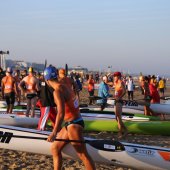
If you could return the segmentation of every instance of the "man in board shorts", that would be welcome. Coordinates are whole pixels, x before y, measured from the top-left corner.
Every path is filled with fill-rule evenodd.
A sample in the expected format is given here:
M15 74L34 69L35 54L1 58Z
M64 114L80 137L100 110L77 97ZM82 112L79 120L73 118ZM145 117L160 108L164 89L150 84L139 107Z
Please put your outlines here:
M37 98L37 94L39 91L40 90L39 83L38 79L34 76L34 71L32 67L30 67L28 71L29 72L28 76L24 77L21 81L19 85L20 88L26 96L27 103L27 107L26 116L29 117L29 114L31 110L31 117L34 117L35 115L35 109Z
M6 99L7 107L7 113L12 113L13 107L14 107L15 99L15 95L18 95L17 90L17 88L16 81L12 75L12 71L13 72L11 67L8 67L6 71L6 75L7 76L3 77L1 84L2 92L2 98L5 98Z
M84 122L80 114L79 107L79 103L77 98L73 94L68 87L58 82L57 75L55 69L52 67L47 67L44 72L44 77L48 86L49 86L54 89L53 94L55 103L57 106L57 112L55 125L52 132L49 136L47 140L49 142L53 142L51 146L51 151L53 156L54 170L57 170L62 168L62 156L61 152L62 150L68 142L60 141L55 141L56 137L60 139L69 140L78 140L82 141L84 140L83 136L83 132ZM85 143L71 142L72 145L76 151L78 156L83 162L87 170L93 170L95 169L95 165L87 151ZM63 127L61 126L64 120L65 122L65 126Z

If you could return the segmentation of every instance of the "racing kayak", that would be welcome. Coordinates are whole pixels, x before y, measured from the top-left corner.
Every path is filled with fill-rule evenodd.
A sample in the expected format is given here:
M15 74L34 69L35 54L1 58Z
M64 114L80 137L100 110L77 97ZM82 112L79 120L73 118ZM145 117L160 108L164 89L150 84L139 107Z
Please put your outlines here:
M16 112L16 114L0 114L0 125L21 126L19 127L37 127L39 119L39 117L32 118L30 117L26 117L24 113ZM82 118L86 121L90 121L107 120L111 120L115 119L115 115L111 114L103 114L85 113L81 113ZM140 117L134 116L130 116L126 115L128 116L122 116L122 119L128 121L148 121L151 119L149 118Z
M14 126L29 127L37 127L39 119L40 118L34 117L36 118L27 117L23 114L18 114L20 115L14 114L2 114L1 112L0 117L0 125L9 125Z
M86 145L87 149L93 160L97 163L103 163L107 164L133 168L140 169L146 169L155 170L155 169L159 170L170 169L170 149L166 148L151 146L120 142L116 141L99 139L89 138L84 138ZM31 129L23 128L8 126L0 126L0 148L13 150L29 152L34 153L51 155L50 150L51 143L47 142L46 140L50 132L44 131L39 131ZM73 159L78 159L77 155L75 151L69 142L73 142L73 140L63 140L68 142L62 153L63 157ZM55 140L64 141L61 139L57 139ZM82 141L74 141L75 142L84 142Z
M123 107L123 112L127 113L131 113L134 114L132 113L139 114L144 114L144 111L142 110L143 108L143 106L141 106L142 108L141 110L134 108L129 108ZM100 111L100 107L99 106L89 105L91 106L84 107L80 107L81 110L86 109L98 111ZM107 107L103 110L106 111L112 111L113 112L114 111L114 107Z
M151 103L149 107L155 112L153 113L156 113L161 114L159 113L166 114L170 114L170 104L161 103L159 104L154 103L154 104ZM127 102L123 107L125 108L134 109L138 110L143 111L144 109L143 105L137 104L137 101L136 104L133 104L133 102L130 102L130 104L128 104L128 100ZM111 105L114 105L114 100L108 100L107 103Z
M129 133L140 134L160 135L165 135L169 136L170 134L170 121L150 121L140 122L124 121L124 123L127 128ZM118 132L118 126L116 121L114 120L95 120L97 121L91 120L85 120L85 130L90 131L103 131Z
M116 119L116 116L113 114L106 114L98 113L96 112L92 113L88 112L90 113L81 113L82 116L84 120L95 120L93 121L98 120L112 120ZM159 120L160 120L160 118L151 116L144 116L146 117L142 116L144 117L140 116L122 115L122 120L127 121L140 121L138 122L144 121Z
M80 113L85 117L91 117L89 116L93 117L111 119L115 119L115 113L112 111L102 111L94 110L84 109L80 109ZM123 112L122 115L122 119L124 120L139 121L151 121L158 120L156 121L160 120L160 117L154 116L146 116L142 114L134 114Z

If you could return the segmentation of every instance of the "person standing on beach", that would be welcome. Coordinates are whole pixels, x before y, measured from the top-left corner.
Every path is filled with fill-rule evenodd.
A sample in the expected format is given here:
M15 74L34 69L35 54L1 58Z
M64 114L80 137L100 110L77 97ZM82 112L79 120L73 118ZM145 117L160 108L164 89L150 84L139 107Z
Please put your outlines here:
M100 83L98 93L99 98L100 97L101 97L103 98L99 100L98 99L96 103L100 105L101 109L101 111L103 111L107 105L107 99L108 97L112 97L111 93L110 95L109 92L109 87L107 83L108 83L108 77L107 76L103 76L102 80L104 80Z
M122 119L121 114L122 116L122 111L123 101L122 99L126 93L126 90L125 85L121 79L121 74L120 72L116 72L112 75L114 76L114 80L115 94L115 111L116 119L118 123L119 134L118 135L118 139L120 139L126 136L128 132L128 131L123 122Z
M129 99L133 100L133 98L134 94L133 96L134 90L134 83L132 77L133 76L129 76L128 80L126 82L128 94L128 100L131 100Z
M152 116L154 114L152 110L151 110L149 105L150 105L151 100L151 96L149 86L149 80L147 76L144 76L142 77L141 86L143 90L144 99L146 103L145 105L144 103L144 115L148 116Z
M164 80L160 77L160 79L158 83L158 88L162 98L163 96L164 98L165 85L165 84Z
M35 108L37 100L37 94L39 91L40 90L39 83L38 79L34 76L34 71L32 67L30 67L28 71L29 71L29 72L28 76L24 77L21 81L19 85L19 87L21 90L26 96L27 103L27 107L26 116L29 117L29 114L31 110L31 117L34 117L35 115Z
M48 86L50 86L53 90L53 94L55 103L57 107L57 112L55 125L52 132L49 136L47 140L49 142L53 142L51 147L51 151L53 156L54 170L58 170L62 168L62 156L61 152L68 142L60 141L55 141L56 137L61 139L68 140L77 140L84 141L83 134L84 122L80 114L79 108L79 104L78 100L68 87L58 82L57 74L53 68L54 67L47 67L44 71L44 77ZM95 169L95 165L93 161L87 151L85 143L83 143L71 142L72 145L76 151L78 156L83 162L87 170L93 170ZM64 120L65 126L63 127L61 126Z
M17 99L18 105L20 105L21 99L21 91L19 87L19 84L21 80L20 75L20 70L16 70L15 73L14 77L16 81L17 87L17 93L18 91Z
M3 77L1 84L2 97L4 100L4 98L6 99L7 107L7 113L12 113L13 107L14 107L15 99L15 94L16 96L18 95L16 81L12 75L12 68L10 67L8 67L6 71L6 75L7 76Z
M89 76L88 82L87 80L88 85L88 89L89 97L94 96L94 89L95 79L94 81L93 76L91 73ZM93 101L90 97L89 100L89 105L92 105Z

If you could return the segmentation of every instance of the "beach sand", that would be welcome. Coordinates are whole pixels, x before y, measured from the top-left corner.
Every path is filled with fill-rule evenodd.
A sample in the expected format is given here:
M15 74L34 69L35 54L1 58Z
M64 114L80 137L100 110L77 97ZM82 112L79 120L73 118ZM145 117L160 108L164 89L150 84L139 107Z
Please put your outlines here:
M4 149L0 149L0 170L52 170L53 168L52 156L28 153L24 152L8 150ZM126 138L120 141L126 142L142 144L149 145L165 147L170 148L170 136L160 136L132 134L128 134ZM72 160L64 159L63 162L63 170L81 170L85 169L81 161ZM114 138L117 134L116 133L106 132L84 132L84 136L106 139L110 139ZM96 169L99 170L132 170L131 168L125 168L108 165L100 164L96 164ZM82 90L84 91L80 93L81 99L81 103L88 103L87 97L88 95L86 90ZM135 90L135 99L138 99L143 98L142 97L139 90ZM167 88L165 95L170 95L170 88Z

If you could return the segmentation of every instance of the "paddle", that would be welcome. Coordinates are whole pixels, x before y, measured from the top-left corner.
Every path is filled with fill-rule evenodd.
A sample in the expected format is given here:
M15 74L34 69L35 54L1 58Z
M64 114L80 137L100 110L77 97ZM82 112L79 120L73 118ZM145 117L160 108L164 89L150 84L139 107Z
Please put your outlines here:
M80 140L74 140L60 139L56 139L56 141L71 142L82 143L86 143L99 150L110 151L124 151L125 149L123 145L118 141L108 140L104 140L100 139L100 140L97 139L93 140L89 140L87 139L82 141ZM12 138L17 138L28 139L45 140L47 140L47 138L43 137L27 136L18 135L14 135L14 134L10 132L6 132L0 131L0 141L1 143L5 143L9 144Z
M142 105L149 106L151 105L147 102L143 101L129 100L124 100L123 98L122 102L123 100L123 105L130 106L135 106ZM90 99L95 100L97 100L106 99L99 96L89 96ZM107 98L110 100L115 100L115 98Z
M67 78L68 74L68 66L69 65L65 64L65 75Z
M44 69L44 71L47 65L47 59L45 59Z

